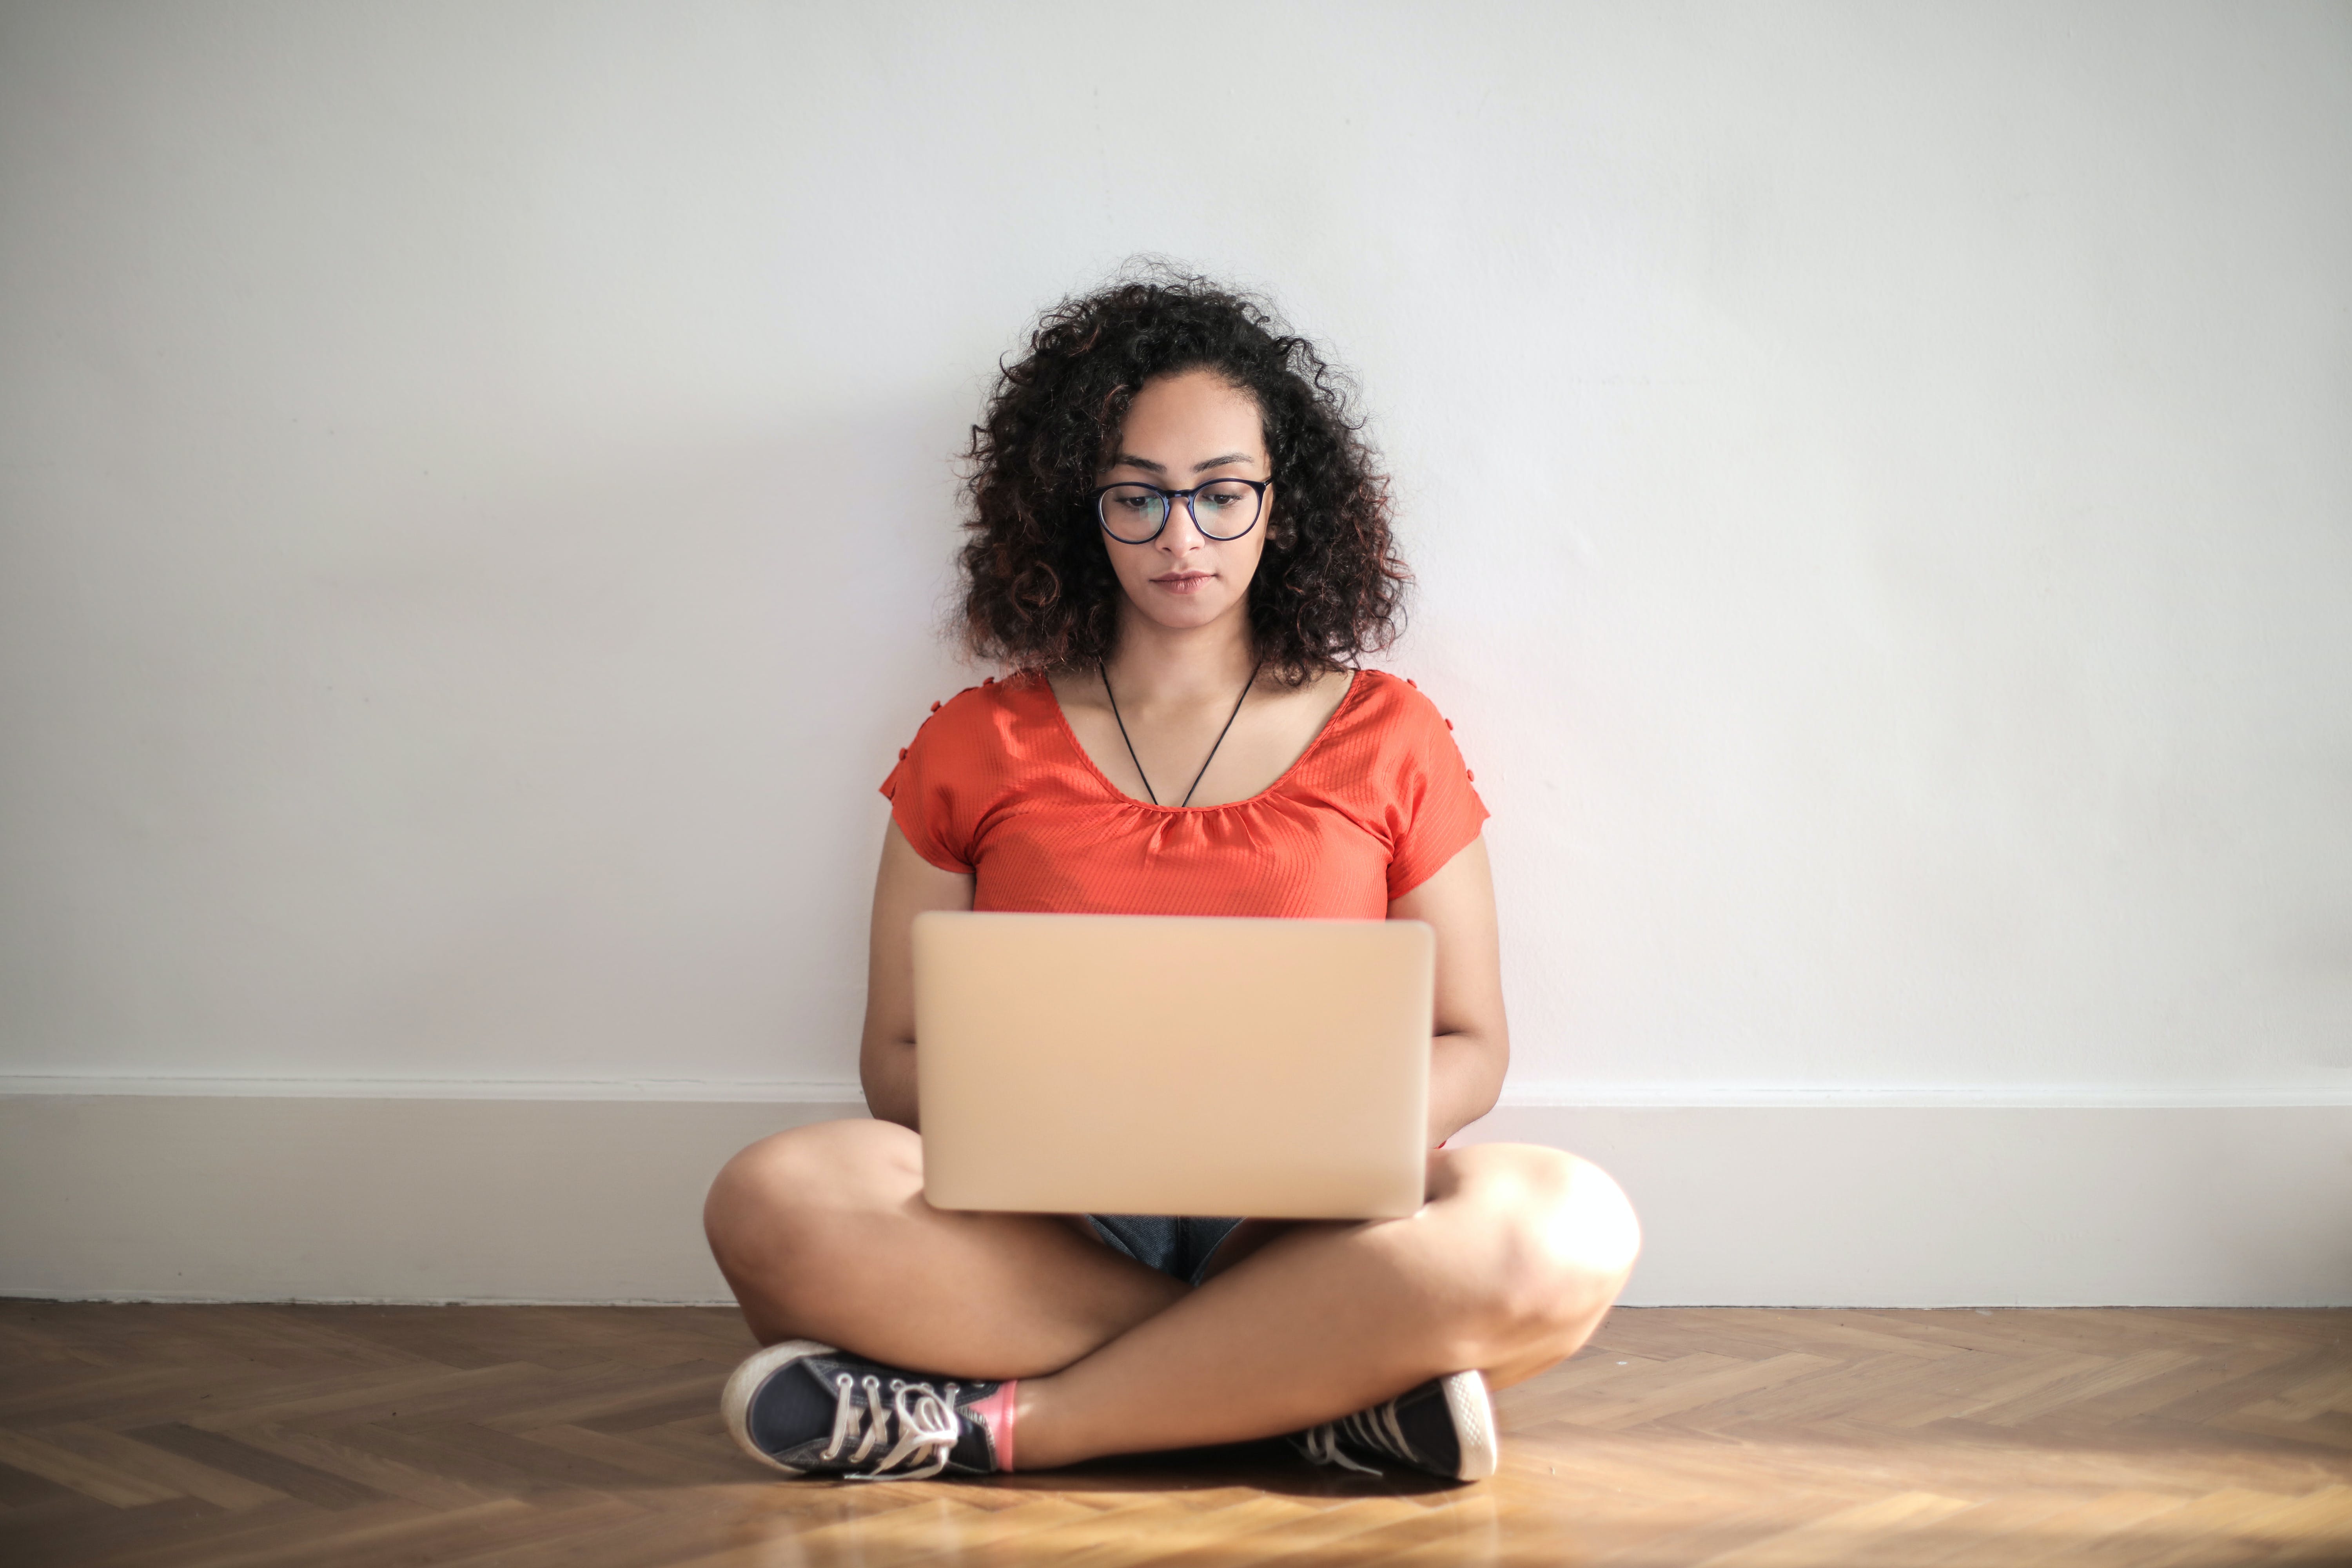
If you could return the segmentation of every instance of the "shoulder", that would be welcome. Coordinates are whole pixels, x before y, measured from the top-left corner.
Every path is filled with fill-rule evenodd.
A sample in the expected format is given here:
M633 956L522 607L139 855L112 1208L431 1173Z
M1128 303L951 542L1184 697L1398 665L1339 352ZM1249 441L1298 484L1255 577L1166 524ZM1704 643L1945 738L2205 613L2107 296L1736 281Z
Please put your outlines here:
M1000 731L1007 722L1035 719L1040 683L1034 677L1019 674L1007 677L991 677L929 704L929 712L919 721L918 739L933 742L967 738L977 739Z
M1360 728L1370 739L1367 773L1380 777L1385 790L1381 820L1391 848L1387 895L1392 902L1438 871L1479 834L1489 813L1476 789L1475 777L1454 741L1452 723L1410 678L1367 670Z
M1038 676L1018 673L1003 677L991 677L933 703L910 739L899 748L899 763L929 777L959 776L967 781L1033 772L1039 760L1055 755L1060 722L1050 688Z
M1367 668L1359 672L1337 715L1359 726L1401 741L1420 742L1446 734L1453 727L1428 696L1422 692L1412 679L1382 670Z
M1459 778L1465 784L1475 781L1454 736L1454 725L1412 679L1381 670L1360 670L1334 721L1334 731L1343 731L1345 738L1335 750L1350 753L1368 782L1382 778L1390 788L1419 787L1409 781Z

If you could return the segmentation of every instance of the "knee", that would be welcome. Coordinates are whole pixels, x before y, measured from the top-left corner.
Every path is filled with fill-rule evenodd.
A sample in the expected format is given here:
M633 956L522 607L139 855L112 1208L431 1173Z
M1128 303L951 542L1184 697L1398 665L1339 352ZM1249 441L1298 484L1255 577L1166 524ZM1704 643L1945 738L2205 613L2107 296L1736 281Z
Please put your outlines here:
M714 1179L704 1205L705 1234L722 1268L730 1269L792 1245L795 1235L825 1213L870 1205L921 1187L920 1146L917 1134L894 1123L861 1119L812 1124L782 1131L755 1142L731 1158Z
M1640 1229L1633 1209L1618 1184L1599 1166L1557 1150L1530 1146L1488 1146L1462 1152L1478 1157L1465 1191L1477 1207L1488 1251L1487 1289L1481 1293L1481 1312L1498 1339L1523 1343L1583 1340L1620 1293L1640 1252Z

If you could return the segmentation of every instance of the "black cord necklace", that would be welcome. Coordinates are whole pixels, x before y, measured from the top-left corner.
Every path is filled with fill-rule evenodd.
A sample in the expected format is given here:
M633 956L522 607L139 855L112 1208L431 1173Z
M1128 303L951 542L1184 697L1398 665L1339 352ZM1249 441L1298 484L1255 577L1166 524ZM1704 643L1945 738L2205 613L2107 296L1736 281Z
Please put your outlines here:
M1254 668L1250 678L1244 687L1228 719L1180 805L1180 809L1187 806L1208 766L1235 719L1262 667L1262 663ZM1108 677L1107 663L1098 660L1098 669L1118 728L1151 804L1160 805L1142 768L1126 728Z

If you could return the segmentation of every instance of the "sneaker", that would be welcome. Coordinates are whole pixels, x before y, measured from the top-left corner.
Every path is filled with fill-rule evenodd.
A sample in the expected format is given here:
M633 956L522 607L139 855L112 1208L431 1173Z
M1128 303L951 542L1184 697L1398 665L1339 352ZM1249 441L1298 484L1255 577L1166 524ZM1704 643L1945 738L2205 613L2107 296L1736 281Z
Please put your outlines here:
M1295 1435L1290 1441L1310 1461L1377 1476L1382 1473L1375 1466L1359 1461L1364 1457L1393 1459L1433 1475L1467 1482L1490 1477L1497 1468L1499 1453L1491 1403L1481 1373L1472 1370L1433 1380L1382 1404Z
M730 1435L747 1454L787 1476L835 1475L854 1479L922 1479L947 1474L984 1475L1011 1468L1000 1459L996 1432L1005 1427L1011 1384L950 1381L891 1368L810 1340L773 1344L750 1356L729 1379L722 1395L722 1417Z

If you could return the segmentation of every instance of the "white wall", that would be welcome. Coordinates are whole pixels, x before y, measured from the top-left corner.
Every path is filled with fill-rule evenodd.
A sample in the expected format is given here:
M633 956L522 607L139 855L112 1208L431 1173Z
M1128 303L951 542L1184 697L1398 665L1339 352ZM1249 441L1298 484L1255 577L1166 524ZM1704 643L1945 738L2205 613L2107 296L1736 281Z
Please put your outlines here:
M954 538L952 457L994 365L1037 306L1149 251L1267 288L1361 375L1422 582L1412 634L1391 658L1448 711L1493 809L1521 1102L1733 1104L1841 1097L2064 1105L2345 1104L2352 1083L2352 16L2336 5L1782 6L504 5L0 5L0 1071L16 1089L191 1088L789 1099L851 1079L879 778L930 702L971 680L935 639Z

